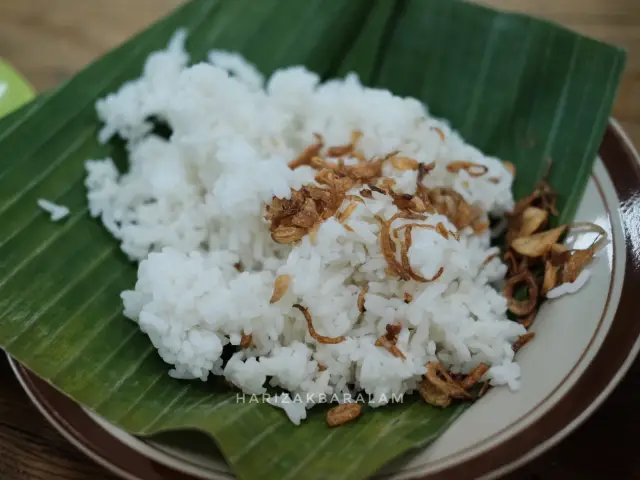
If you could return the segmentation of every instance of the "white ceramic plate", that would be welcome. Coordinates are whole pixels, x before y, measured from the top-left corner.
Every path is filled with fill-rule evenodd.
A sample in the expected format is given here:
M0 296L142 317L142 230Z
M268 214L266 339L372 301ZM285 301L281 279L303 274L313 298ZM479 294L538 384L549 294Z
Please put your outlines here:
M635 319L634 295L640 292L640 233L640 166L637 153L617 123L612 121L604 137L599 156L576 219L593 222L605 228L612 240L593 263L591 278L585 287L576 294L545 303L531 329L536 332L535 341L520 351L518 360L522 370L522 390L514 394L505 389L493 389L464 414L440 439L422 452L398 460L379 473L378 477L399 479L494 478L530 460L562 439L600 405L630 366L640 347L640 323ZM125 478L145 480L158 479L230 479L235 477L207 440L192 433L168 434L150 439L138 439L116 428L77 405L12 361L17 377L38 408L67 438L92 458ZM592 239L585 237L577 248L586 248Z

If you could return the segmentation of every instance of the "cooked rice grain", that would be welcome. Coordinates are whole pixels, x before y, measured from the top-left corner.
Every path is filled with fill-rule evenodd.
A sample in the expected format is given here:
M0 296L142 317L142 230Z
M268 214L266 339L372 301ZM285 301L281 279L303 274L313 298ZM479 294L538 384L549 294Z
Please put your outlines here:
M507 301L492 285L504 278L507 269L490 246L487 215L500 216L513 208L512 174L499 159L489 157L465 142L447 123L432 117L419 101L362 86L355 74L321 84L319 76L298 65L281 69L266 79L237 54L215 51L208 62L188 66L184 32L177 32L166 49L151 55L141 76L97 102L97 111L102 123L101 142L117 135L126 141L129 154L127 173L119 172L110 158L86 162L89 209L119 242L124 253L139 263L137 283L122 294L125 315L137 323L177 378L206 380L210 375L221 376L250 395L265 392L268 384L299 395L348 394L354 384L374 399L372 406L385 405L382 399L418 390L427 363L441 361L445 370L466 373L482 363L490 367L484 377L493 384L518 388L520 372L509 347L526 329L506 317ZM419 199L400 206L422 215L419 220L397 217L394 226L415 223L431 227L413 227L410 246L403 252L385 221L401 213L390 193ZM277 199L288 202L303 187L312 189L291 216L284 215L272 232L264 218L265 207ZM391 319L403 327L394 344L402 356L375 345ZM313 404L285 403L279 398L272 401L286 410L293 423L299 423ZM169 140L155 136L149 118L161 118L173 130ZM285 295L271 304L276 278L291 278ZM239 348L226 363L221 356L226 345L247 346L246 332L251 332L250 348ZM313 323L296 311L296 303L313 314ZM348 226L334 216L340 210L348 221ZM326 154L319 171L312 165ZM306 332L318 330L323 336L309 337ZM366 312L360 295L366 287ZM466 168L446 168L456 161ZM391 264L395 277L385 274ZM412 160L386 161L393 157Z

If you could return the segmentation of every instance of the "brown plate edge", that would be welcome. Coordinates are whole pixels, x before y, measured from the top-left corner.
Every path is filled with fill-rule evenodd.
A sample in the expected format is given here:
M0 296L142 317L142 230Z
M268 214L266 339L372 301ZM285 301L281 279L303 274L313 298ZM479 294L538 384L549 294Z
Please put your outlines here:
M640 216L634 219L634 212L629 207L634 200L640 201L640 165L636 151L618 123L613 120L608 126L600 146L600 156L612 181L620 203L618 207L622 217L626 243L626 268L620 301L612 325L595 357L570 391L542 417L505 442L482 454L464 462L423 477L422 480L452 480L458 478L497 478L525 464L555 445L581 424L608 396L631 366L640 349L640 321L636 321L634 310L634 292L640 291L640 259L635 256L640 247L628 232L635 226L640 227ZM123 478L135 480L195 480L194 476L169 468L124 445L92 420L81 407L20 365L13 361L12 366L20 382L43 415L70 441L97 463Z
M181 471L172 469L127 446L93 420L82 407L34 374L12 357L8 356L10 365L18 380L32 402L43 415L58 431L66 439L88 457L109 471L126 480L201 480L201 478L189 475Z
M640 157L617 121L611 119L601 143L599 154L613 183L619 202L617 207L622 219L625 238L625 272L620 299L612 324L595 356L572 388L543 416L506 441L479 455L463 462L419 478L423 480L449 480L474 478L486 480L497 478L526 464L558 443L581 424L597 409L624 377L640 351L640 315L636 314L636 301L634 297L640 289L640 237L634 239L630 233L634 228L640 232L640 214L629 207L635 202L640 202Z

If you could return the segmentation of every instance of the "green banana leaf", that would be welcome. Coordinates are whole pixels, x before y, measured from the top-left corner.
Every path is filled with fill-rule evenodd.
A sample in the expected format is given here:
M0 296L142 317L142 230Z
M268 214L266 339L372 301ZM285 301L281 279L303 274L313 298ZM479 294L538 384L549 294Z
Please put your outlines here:
M119 293L135 284L136 266L126 260L109 234L87 214L83 161L110 155L126 167L125 153L118 144L100 145L96 139L99 126L94 109L95 100L139 75L147 54L164 47L176 28L188 28L188 48L194 61L203 60L208 49L219 48L239 51L266 73L287 65L304 64L326 78L356 70L365 84L388 88L397 94L414 96L427 103L432 113L447 119L467 140L486 152L514 163L519 171L514 189L517 198L527 193L544 172L548 159L554 160L550 180L559 192L560 221L571 220L581 199L609 115L625 63L626 53L544 21L496 11L454 0L194 0L91 65L64 84L0 121L0 345L19 361L67 395L128 432L145 435L173 429L195 428L209 434L240 478L366 478L397 456L431 443L469 406L435 409L414 398L377 410L367 409L359 420L335 429L327 428L322 407L314 408L303 425L295 428L281 411L265 404L242 402L220 382L185 382L172 379L146 337L123 314ZM66 205L72 212L64 222L52 224L35 203L41 197Z

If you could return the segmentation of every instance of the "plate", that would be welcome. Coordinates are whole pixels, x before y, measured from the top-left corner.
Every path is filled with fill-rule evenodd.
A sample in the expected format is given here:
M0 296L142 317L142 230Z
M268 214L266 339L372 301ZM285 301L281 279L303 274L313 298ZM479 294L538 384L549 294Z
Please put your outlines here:
M609 394L631 365L640 348L640 322L636 321L634 297L640 289L640 166L635 150L617 122L612 120L603 139L599 154L576 220L596 223L607 231L611 241L592 264L590 281L578 293L548 302L543 306L533 327L537 337L518 354L522 373L522 389L515 394L505 389L493 389L464 414L446 433L427 449L399 459L383 469L376 478L410 479L495 478L525 463L557 443L589 416ZM96 461L123 478L139 480L182 479L222 480L235 478L209 438L194 432L175 432L149 438L136 438L114 427L91 412L87 411L10 359L17 377L33 402L48 420L71 442ZM586 235L576 248L585 248L593 240Z

